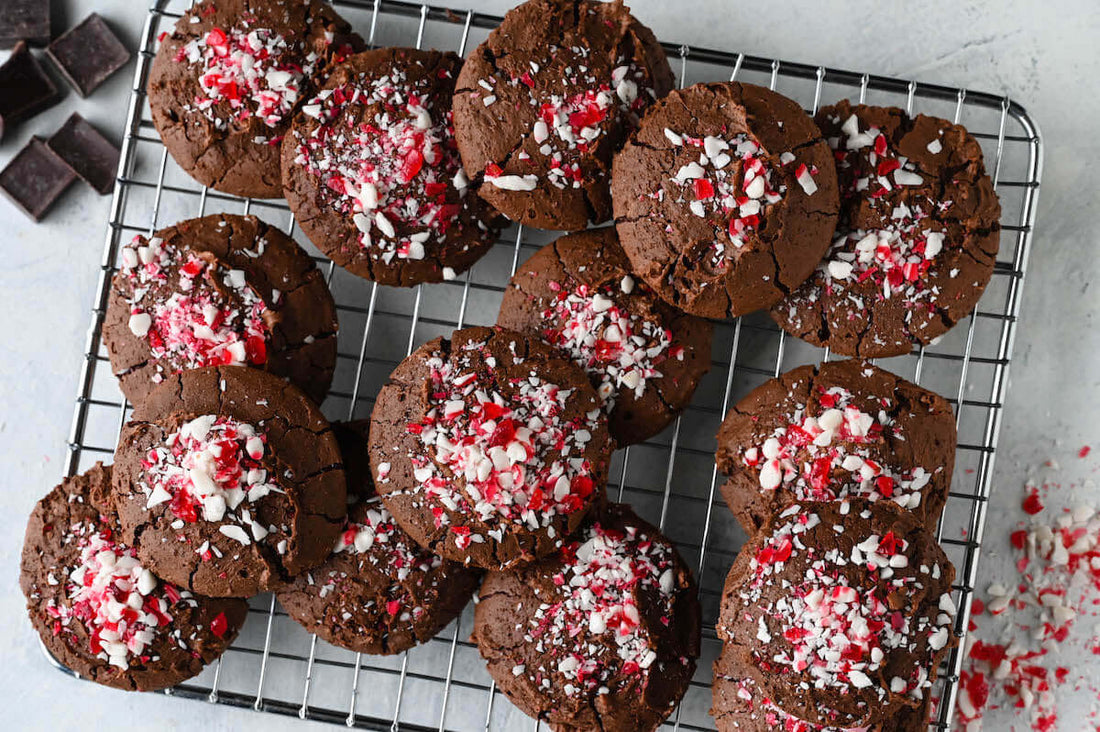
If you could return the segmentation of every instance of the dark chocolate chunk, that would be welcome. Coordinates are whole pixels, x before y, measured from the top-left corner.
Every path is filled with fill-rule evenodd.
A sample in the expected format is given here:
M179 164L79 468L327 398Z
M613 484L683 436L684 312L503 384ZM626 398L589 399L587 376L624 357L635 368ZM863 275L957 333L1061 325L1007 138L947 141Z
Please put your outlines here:
M12 48L22 40L38 46L43 46L50 42L50 0L4 0L0 9L0 49Z
M46 51L68 81L82 97L87 97L110 76L127 64L132 55L99 14L93 13L83 21L59 37L48 46Z
M58 102L61 95L53 81L44 71L28 48L26 43L20 42L15 47L8 59L0 68L0 139L5 127L30 117Z
M62 193L76 178L75 173L55 154L48 148L43 139L35 136L28 143L0 173L0 190L16 205L38 222Z
M115 175L118 165L120 153L119 149L93 126L77 113L73 113L63 126L51 137L47 140L48 147L55 153L81 178L101 194L108 194L113 190Z

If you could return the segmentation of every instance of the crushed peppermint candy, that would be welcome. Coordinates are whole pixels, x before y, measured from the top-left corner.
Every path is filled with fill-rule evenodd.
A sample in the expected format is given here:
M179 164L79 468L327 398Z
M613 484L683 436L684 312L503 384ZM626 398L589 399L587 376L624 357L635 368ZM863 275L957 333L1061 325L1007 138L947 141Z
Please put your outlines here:
M139 486L146 496L147 510L166 503L172 516L186 524L201 521L221 524L217 531L237 544L246 546L282 532L278 527L262 525L249 507L271 494L283 492L266 467L267 439L262 428L225 416L203 415L185 423L161 444L150 449L142 461L144 471ZM205 560L214 546L200 552Z
M659 365L669 359L683 360L684 348L674 342L671 330L659 323L639 317L620 304L623 294L629 295L638 286L633 277L626 275L618 286L609 286L598 289L582 283L569 287L569 283L550 282L550 287L556 294L540 315L547 324L542 331L543 340L564 351L591 376L598 378L597 393L606 411L611 412L619 394L626 391L641 399L650 380L663 377Z
M830 531L841 537L847 530L843 524L824 526L824 519L811 509L795 504L783 512L767 537L762 537L750 562L748 576L726 590L723 620L718 629L719 637L728 642L747 644L752 636L757 642L752 651L756 663L764 673L796 676L817 689L836 689L843 695L866 689L882 702L902 694L921 702L932 685L935 671L919 663L907 669L905 676L881 677L899 654L932 657L949 646L956 609L940 565L910 567L911 547L906 538L891 531L852 538L836 547L820 546L819 532ZM937 583L944 586L939 599L924 597ZM861 517L870 518L870 512L860 512Z
M452 351L450 358L436 351L427 360L431 380L427 411L423 418L406 426L424 451L411 456L419 491L430 498L437 528L451 522L447 511L471 514L480 521L492 524L520 524L533 530L551 526L556 517L582 510L599 487L585 451L603 420L598 407L570 421L562 418L575 392L550 383L533 373L499 384L496 359L486 349L485 343L470 342ZM487 538L470 532L468 526L454 525L450 529L460 550ZM489 531L490 537L499 541L503 527Z
M568 85L581 91L562 94L560 78L547 85L540 77L555 73L549 64L539 65L534 63L519 77L503 78L499 76L480 80L478 87L470 93L480 98L485 107L494 105L506 88L507 99L518 99L518 104L528 104L538 111L526 136L532 140L534 151L544 158L538 168L545 171L546 180L557 189L580 188L594 176L606 176L605 168L588 164L585 159L605 149L601 139L619 128L627 133L636 127L642 113L657 98L645 72L633 62L621 57L608 78L602 78L590 66L591 49L572 46L550 48L554 65L565 64ZM498 188L515 191L529 191L537 188L539 176L532 173L504 175L500 164L490 161L485 170L485 180ZM533 163L526 149L516 159ZM513 165L509 169L522 170L524 165Z
M792 153L784 153L775 161L756 139L745 133L737 133L728 137L710 135L698 137L665 128L665 136L674 147L698 152L698 157L680 166L671 180L680 190L678 202L688 207L695 216L720 222L714 225L721 233L715 238L712 265L723 268L736 251L750 244L755 232L759 229L770 208L782 200L788 188L776 170L793 164L796 159ZM812 170L800 163L796 169L795 178L808 196L817 191Z
M51 598L45 610L54 619L53 634L87 638L88 653L121 670L160 659L150 648L173 621L172 608L180 603L196 606L190 593L159 581L137 558L135 550L115 543L108 528L80 522L69 528L65 541L75 541L80 548L79 563L63 570L66 574L56 581L65 585L66 601L59 603ZM187 639L174 630L170 642L184 650L188 650ZM83 627L83 632L76 630L78 625Z
M913 510L920 506L923 490L942 466L937 466L930 471L918 466L904 472L884 463L874 453L888 435L895 434L896 426L888 411L890 400L884 397L878 414L869 414L853 404L854 394L839 386L815 387L818 408L812 411L802 404L786 417L787 425L778 427L761 442L742 449L740 459L742 465L756 472L760 488L765 491L786 490L792 492L797 500L831 501L857 496L873 501L889 500L904 508Z
M427 572L442 566L442 558L416 545L396 523L392 516L378 498L372 498L359 509L353 509L354 520L349 520L348 524L337 540L334 550L336 554L347 553L369 561L398 582L404 582L412 572Z
M554 593L540 592L540 603L528 622L524 637L545 660L536 667L529 663L516 674L531 677L536 684L552 683L571 696L613 693L614 687L631 683L637 676L648 677L659 659L642 617L657 617L662 624L670 626L677 588L675 556L670 546L659 537L650 536L629 523L621 528L606 527L597 522L589 526L579 538L563 547L559 554L563 564L551 577ZM649 597L657 606L638 607L639 597Z
M129 329L134 335L147 341L152 357L158 361L155 378L163 379L166 369L175 374L183 370L218 365L247 365L261 366L267 362L267 351L273 314L263 300L249 284L243 271L225 267L221 262L184 247L167 246L161 238L136 238L122 250L120 272L130 287L128 300L130 308Z
M315 72L319 56L301 40L288 40L278 33L259 25L257 19L246 14L238 18L236 25L228 28L215 27L203 35L189 41L178 50L175 60L195 68L201 91L184 110L200 114L224 131L243 125L254 118L271 128L280 127L290 116L299 100L303 82ZM263 139L263 144L279 144L281 136Z
M1068 729L1058 716L1080 703L1070 692L1088 691L1095 699L1100 699L1087 665L1079 670L1071 667L1072 656L1081 652L1100 655L1100 625L1095 624L1100 609L1100 514L1092 505L1080 503L1047 509L1045 499L1095 489L1090 479L1081 484L1062 485L1047 474L1040 481L1028 480L1020 506L1021 521L1008 534L1006 544L1011 546L1016 571L1010 579L979 586L983 596L972 600L970 631L965 651L966 659L960 677L954 729L963 732L997 729L1010 722L1041 732ZM1098 716L1095 703L1088 717L1094 727ZM1057 463L1049 460L1044 470L1057 470Z
M442 65L434 75L397 66L380 76L361 71L339 86L322 91L302 108L305 114L317 121L304 132L295 130L297 155L295 161L319 181L319 195L329 206L353 221L363 253L388 265L395 260L424 260L454 241L460 241L472 235L481 240L493 235L472 211L479 205L475 196L468 196L469 186L457 152L449 100L436 86L452 77L452 70Z
M930 281L936 277L935 264L945 246L946 230L939 217L953 205L951 200L938 201L934 193L925 190L926 181L913 162L896 151L879 128L866 125L853 113L841 125L838 117L832 121L839 125L843 134L828 139L835 158L841 187L842 216L834 242L818 270L819 287L843 292L858 286L859 291L880 300L902 298L908 308L925 299L925 307L933 309L938 290ZM883 223L882 227L866 229L851 226L848 220L855 210L865 207Z

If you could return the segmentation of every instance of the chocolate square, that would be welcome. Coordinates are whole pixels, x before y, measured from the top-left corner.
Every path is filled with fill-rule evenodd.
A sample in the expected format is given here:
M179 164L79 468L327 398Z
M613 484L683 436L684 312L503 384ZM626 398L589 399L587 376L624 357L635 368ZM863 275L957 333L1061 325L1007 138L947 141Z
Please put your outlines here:
M0 49L12 48L18 41L23 40L34 45L43 46L50 42L50 0L1 0L0 5Z
M77 113L73 113L63 126L47 140L48 147L59 157L81 178L101 194L109 194L113 189L121 151L93 126Z
M39 221L64 191L76 178L76 174L55 154L49 149L43 139L35 136L27 144L0 173L0 190L16 205L34 220Z
M0 139L5 127L32 116L56 103L61 97L56 85L38 63L25 43L19 42L15 47L7 61L0 68Z
M46 52L55 63L68 81L82 97L86 97L114 73L126 65L132 55L112 31L100 15L92 13L85 20L59 37L48 46Z

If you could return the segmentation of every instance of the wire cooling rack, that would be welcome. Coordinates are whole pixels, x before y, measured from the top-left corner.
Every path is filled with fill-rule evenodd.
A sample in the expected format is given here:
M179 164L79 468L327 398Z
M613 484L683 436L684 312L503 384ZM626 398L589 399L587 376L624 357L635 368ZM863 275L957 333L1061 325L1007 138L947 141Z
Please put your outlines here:
M1042 145L1038 129L1022 107L1006 97L727 52L665 44L681 84L730 79L763 84L797 100L810 111L841 98L897 106L962 122L982 144L1003 208L1001 249L993 276L976 312L934 344L880 365L949 397L957 413L959 445L954 481L938 535L958 570L956 633L962 638L967 628L1018 313L1040 183ZM462 326L494 322L503 287L518 264L554 235L513 226L468 274L453 282L407 289L380 287L336 268L305 240L284 202L242 200L200 187L176 166L161 143L149 117L145 88L158 37L188 6L188 0L156 0L144 28L73 423L67 475L86 469L96 460L109 461L129 408L120 394L99 335L120 243L187 218L219 212L253 213L290 231L326 272L337 303L341 328L336 379L323 409L332 420L368 417L377 390L397 363L418 344ZM236 643L200 676L166 694L372 729L411 730L491 730L540 729L499 695L469 638L472 608L431 641L395 658L360 655L329 646L293 623L269 594L251 600L250 617ZM696 677L682 704L663 729L709 730L711 664L720 648L714 630L723 578L744 538L715 491L720 478L713 463L714 434L727 408L760 382L800 365L829 359L828 353L786 336L766 317L759 314L716 324L712 367L682 418L655 439L615 454L610 495L629 502L675 541L700 580L704 617L704 650ZM495 16L391 0L337 0L334 5L373 45L422 45L466 53L500 22ZM938 700L931 729L948 729L963 655L956 649L944 663L933 697Z

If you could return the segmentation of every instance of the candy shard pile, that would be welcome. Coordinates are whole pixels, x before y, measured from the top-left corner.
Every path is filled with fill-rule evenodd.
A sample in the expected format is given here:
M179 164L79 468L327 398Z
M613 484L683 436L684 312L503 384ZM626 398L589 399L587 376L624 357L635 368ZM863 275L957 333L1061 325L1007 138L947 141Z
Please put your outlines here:
M551 578L558 591L555 597L544 597L532 618L524 638L548 658L546 667L519 671L536 675L557 673L564 677L563 691L568 696L585 693L608 694L615 690L606 685L610 679L649 674L658 654L653 650L637 604L639 593L654 592L662 609L659 621L667 626L670 622L671 603L676 586L675 567L670 549L629 525L624 531L606 529L596 522L577 540L562 548L563 568ZM600 655L586 653L584 649L589 643ZM609 656L604 652L608 649L614 652Z
M200 520L220 524L218 532L241 545L261 542L280 529L260 523L257 504L270 494L283 492L276 481L272 480L265 462L266 438L262 428L224 416L204 415L184 423L179 430L168 435L163 444L150 450L142 464L145 472L141 488L147 496L146 509L167 503L177 522L192 523ZM196 550L200 555L217 549L207 542ZM282 539L275 546L280 555L286 551L286 540Z
M412 457L416 478L425 494L438 504L433 510L439 526L449 521L445 510L465 506L482 521L496 523L503 521L524 524L533 529L549 527L554 516L579 511L596 488L590 466L582 455L598 425L598 414L589 413L583 421L565 422L559 417L573 393L534 375L509 383L507 399L491 381L487 384L463 357L456 362L437 352L428 359L432 389L427 413L421 421L408 425L407 430L416 435L425 452ZM460 533L456 540L460 545L486 540L478 534ZM500 529L489 529L490 538L501 541ZM466 351L481 349L484 343L466 344Z
M61 605L51 602L46 610L59 621L55 632L60 633L76 619L89 630L90 651L100 658L123 670L127 670L132 659L150 660L145 651L155 638L158 627L172 623L171 605L191 596L166 584L158 594L159 580L137 560L135 551L116 545L104 532L91 532L77 539L81 545L80 564L74 567L65 581L71 604ZM186 649L186 642L177 632L176 642Z
M850 501L794 504L777 515L745 546L727 577L717 631L728 652L743 660L768 686L767 692L787 713L810 722L847 727L880 723L904 709L917 707L926 701L935 679L936 665L954 642L952 631L956 609L950 590L954 572L940 548L914 517L891 506L854 499ZM733 693L724 682L715 685L716 706L721 706L721 695Z
M1027 517L1008 536L1017 576L1013 581L994 581L983 587L971 606L971 625L959 690L955 729L961 732L989 731L991 721L1015 720L1037 732L1052 732L1065 728L1058 715L1068 710L1066 704L1084 689L1100 700L1100 688L1086 675L1073 672L1072 655L1085 652L1100 653L1100 625L1087 626L1085 619L1100 616L1100 515L1092 506L1076 502L1056 513L1043 504L1057 492L1087 488L1087 484L1064 486L1049 479L1027 481L1020 510ZM1044 470L1058 470L1056 461L1047 461ZM1086 458L1090 451L1082 448L1077 457ZM1095 711L1089 716L1095 724L1099 714Z
M121 274L128 278L131 286L129 329L134 336L146 339L151 357L161 362L152 378L157 384L164 379L166 365L175 372L207 366L247 364L262 366L267 360L267 345L274 316L259 295L248 283L244 271L227 267L212 257L182 247L165 246L162 239L136 237L121 253Z
M301 42L292 41L293 46L280 34L253 24L248 18L242 18L239 25L226 29L214 27L203 36L193 38L177 52L176 61L201 66L198 76L203 95L197 96L187 110L201 113L220 130L242 123L255 116L269 127L278 127L293 110L298 101L302 78L313 73L318 56L313 50L305 54ZM225 118L217 108L222 103L227 104L233 117ZM279 136L262 142L277 144L282 141Z
M588 373L599 378L597 393L606 411L612 411L619 392L630 391L639 399L644 394L648 381L663 376L656 366L668 358L683 360L684 348L674 342L671 330L653 321L642 318L617 305L610 290L601 292L581 283L570 291L555 281L549 285L558 294L541 315L548 322L556 325L546 327L542 334L545 341L565 351ZM630 275L622 277L619 287L621 293L630 294L637 285Z
M787 427L778 427L762 444L749 447L742 452L741 460L746 467L758 469L760 487L767 492L781 487L794 493L798 500L838 500L853 495L875 500L889 499L901 507L915 509L921 503L921 491L931 479L931 473L920 466L901 474L872 455L865 446L880 446L883 433L894 429L894 421L884 409L874 416L851 404L854 395L843 387L833 386L820 392L817 401L823 411L815 417L800 409L790 416ZM897 439L905 440L904 435L898 434Z
M449 109L444 115L434 110L433 79L410 80L404 71L397 69L376 79L363 75L339 87L325 89L303 107L303 113L319 122L306 137L298 136L296 162L322 181L329 205L351 217L359 233L359 242L365 250L377 250L377 256L388 264L395 258L419 260L426 257L425 245L438 247L458 220L469 185L454 146Z

